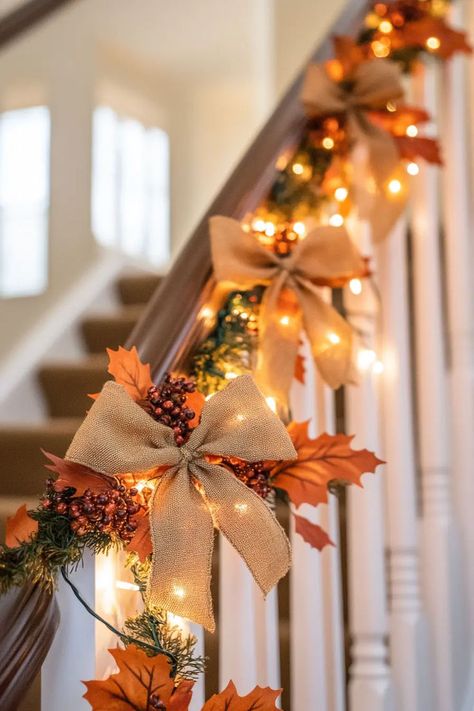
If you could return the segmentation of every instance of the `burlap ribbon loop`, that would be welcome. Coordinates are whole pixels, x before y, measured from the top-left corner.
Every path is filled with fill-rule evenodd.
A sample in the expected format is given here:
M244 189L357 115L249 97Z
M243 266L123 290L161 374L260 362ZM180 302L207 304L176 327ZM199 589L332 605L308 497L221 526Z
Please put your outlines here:
M398 218L405 204L403 196L387 199L386 182L395 173L400 161L400 156L393 138L388 132L371 121L368 112L386 108L387 102L394 102L403 96L402 75L401 69L396 63L383 59L360 62L348 81L336 81L328 74L325 65L310 64L306 73L300 97L308 115L314 117L327 115L342 114L346 117L347 130L354 143L364 145L367 151L369 167L375 182L376 194L364 191L359 192L361 216L371 220L376 242L381 239ZM375 202L378 197L379 203Z
M302 326L308 335L315 361L325 381L333 388L352 381L352 329L332 306L323 300L315 283L330 283L335 279L351 278L365 274L365 264L344 228L330 227L318 227L296 245L289 256L281 258L262 246L255 237L243 230L239 222L228 217L216 216L210 219L211 248L215 275L218 280L231 282L248 289L258 283L267 286L261 308L259 323L259 351L255 378L265 394L275 396L283 406L286 402L294 371L301 330ZM281 306L282 294L289 288L296 299L296 313L286 319Z
M290 568L289 542L272 512L262 499L225 468L209 462L206 455L239 457L248 461L295 459L296 453L284 425L271 411L249 375L238 378L204 405L200 422L184 447L176 447L172 430L156 422L130 398L122 386L108 381L75 436L65 458L107 474L138 472L161 466L169 467L158 481L150 507L150 520L153 548L153 559L148 591L149 603L213 629L214 625L210 587L214 526L223 533L244 559L265 595Z

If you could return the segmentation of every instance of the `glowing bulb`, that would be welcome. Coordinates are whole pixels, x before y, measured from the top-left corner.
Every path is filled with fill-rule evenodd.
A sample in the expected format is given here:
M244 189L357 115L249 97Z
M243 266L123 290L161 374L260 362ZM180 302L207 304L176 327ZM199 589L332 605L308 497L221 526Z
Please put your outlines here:
M425 42L427 48L431 50L435 51L440 48L441 44L441 42L439 38L435 36L430 36L432 37L427 38L426 43Z
M388 189L391 193L395 195L400 193L402 188L402 185L399 179L393 179L389 182L388 187Z
M332 332L327 335L327 339L334 345L338 345L339 344L341 340L339 335L333 332Z
M280 324L284 326L288 326L290 323L290 317L287 315L283 316L279 319Z
M265 234L270 237L274 236L276 229L274 224L270 222L267 222L264 230Z
M374 350L370 349L360 349L357 355L357 365L360 370L367 370L376 360L376 354Z
M265 230L265 226L266 224L264 220L260 219L255 219L252 223L252 228L253 230L258 232L262 232Z
M244 514L247 512L248 508L248 504L246 503L239 503L241 502L234 504L234 508L236 512L240 514Z
M304 168L302 164L298 163L294 163L292 167L292 171L297 175L302 175L304 171Z
M322 146L327 150L329 150L333 149L335 144L333 139L328 136L323 138L322 142Z
M167 612L167 618L168 622L171 627L178 627L182 632L187 633L189 632L189 628L187 623L185 619L177 615Z
M341 214L336 213L329 218L329 224L332 226L337 227L341 227L344 223L344 219Z
M383 20L379 25L378 30L384 34L388 34L393 30L393 26L391 22L388 20Z
M295 222L293 226L293 230L297 235L301 237L305 235L306 232L306 228L303 222Z
M418 134L418 128L413 124L412 124L408 126L406 130L406 135L413 138L417 136Z
M338 202L342 202L345 201L348 195L348 191L347 188L343 187L338 187L335 191L334 196L335 194L335 198Z
M183 600L186 595L186 592L184 588L180 586L175 585L173 588L173 592L175 596Z
M387 101L386 107L389 112L395 112L396 110L396 106L393 102L389 101L388 103Z
M371 47L373 52L376 57L380 58L384 58L390 55L390 46L388 42L384 42L376 40L371 43Z
M355 295L360 295L362 291L362 284L360 280L356 278L350 280L349 285L350 291Z
M384 371L384 367L383 363L379 360L376 360L373 365L372 368L372 372L377 375L383 373Z
M410 162L407 166L406 171L407 169L408 174L412 176L415 176L419 174L419 167L417 163L415 162Z
M132 591L138 591L140 590L139 586L131 582L118 580L115 584L118 589L120 589Z
M225 379L230 380L232 380L238 377L238 374L234 372L230 371L229 370L226 374L225 372Z
M236 417L236 418L239 422L243 422L245 420L245 416L241 414L237 414Z
M268 406L276 415L277 409L276 398L269 396L265 398Z
M205 398L206 401L208 401L217 393L212 393L208 394Z
M214 312L210 307L206 306L201 309L199 316L202 320L208 321L212 320L214 316Z

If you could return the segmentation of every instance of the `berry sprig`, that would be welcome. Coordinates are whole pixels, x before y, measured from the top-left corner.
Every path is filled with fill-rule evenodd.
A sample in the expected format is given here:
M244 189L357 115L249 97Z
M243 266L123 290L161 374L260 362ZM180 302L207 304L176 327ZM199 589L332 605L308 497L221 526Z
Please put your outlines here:
M46 492L41 502L44 509L53 511L69 519L71 530L79 537L83 536L92 531L97 531L107 534L114 534L127 543L131 540L138 526L137 516L144 508L139 501L140 495L137 488L128 488L116 480L112 482L110 488L96 493L87 488L81 497L75 496L76 491L75 487L67 487L58 491L54 487L54 479L48 479L46 485Z
M176 445L181 446L188 440L193 428L190 424L197 413L187 405L188 396L196 391L196 383L183 377L174 377L167 373L161 385L149 387L145 408L155 420L173 429Z
M223 458L221 463L233 472L237 478L247 486L252 489L260 496L265 499L269 496L272 491L272 487L270 481L270 471L272 464L263 461L253 462L249 462L235 458Z

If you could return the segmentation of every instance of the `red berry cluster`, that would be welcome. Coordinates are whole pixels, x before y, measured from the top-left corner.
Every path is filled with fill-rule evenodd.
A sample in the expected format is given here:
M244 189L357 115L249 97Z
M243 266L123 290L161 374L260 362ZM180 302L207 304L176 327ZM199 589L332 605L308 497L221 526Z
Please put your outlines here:
M95 493L89 489L85 490L83 496L75 497L76 489L72 487L68 487L59 491L54 490L54 479L48 479L46 493L42 501L43 508L51 510L68 518L73 532L80 537L92 531L98 531L109 534L116 534L122 541L129 542L133 536L138 524L136 516L143 507L137 499L139 495L137 488L127 488L115 480L111 488Z
M164 703L157 694L152 694L149 699L149 705L151 709L156 710L154 709L161 711L166 711L166 706Z
M196 391L196 383L183 377L174 378L168 373L160 386L153 386L148 389L146 410L159 422L173 429L176 444L180 446L186 442L192 430L190 423L195 418L195 411L187 406L187 396Z
M265 462L261 461L253 463L234 458L224 458L221 463L229 468L235 475L240 480L264 499L268 497L272 490L270 482L270 470L268 466Z

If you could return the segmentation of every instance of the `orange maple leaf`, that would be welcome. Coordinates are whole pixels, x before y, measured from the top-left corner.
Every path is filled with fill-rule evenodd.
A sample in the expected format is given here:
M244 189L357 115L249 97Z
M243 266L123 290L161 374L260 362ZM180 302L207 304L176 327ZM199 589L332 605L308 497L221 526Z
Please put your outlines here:
M294 376L296 380L302 384L305 384L305 361L304 356L298 353L296 358L295 365L295 369Z
M281 693L281 690L273 690L267 687L263 688L257 686L254 690L244 697L239 696L234 684L231 680L226 688L218 694L212 696L203 706L202 711L277 711L276 702Z
M462 31L456 30L450 27L443 18L427 15L417 20L411 22L407 22L405 26L399 30L392 31L389 35L393 49L399 49L409 47L419 47L426 48L426 43L429 38L436 37L440 43L438 48L430 50L431 53L444 59L449 59L457 52L471 53L472 49L467 39L467 33Z
M107 348L107 352L109 359L108 371L114 378L116 382L122 385L136 403L145 399L149 388L153 385L149 364L144 364L140 359L135 345L129 351L120 345L117 351ZM89 394L89 398L96 399L99 397L100 393Z
M408 105L397 104L395 111L386 110L372 111L368 112L369 117L372 122L395 136L405 136L408 126L413 125L417 126L421 124L426 123L430 120L430 114L424 109Z
M127 545L126 550L137 554L141 562L144 562L149 555L153 552L153 547L151 537L149 516L147 511L145 511L138 517L138 525L131 540Z
M139 711L148 711L152 708L151 701L156 697L171 711L187 711L189 703L191 687L191 682L182 682L176 688L173 680L170 675L170 663L166 656L160 655L150 657L134 645L130 645L125 649L109 649L110 653L113 657L119 669L118 673L113 674L103 681L89 681L83 682L87 688L84 698L88 701L94 711ZM172 702L174 695L176 700ZM182 684L186 685L181 689Z
M425 137L421 137L395 136L394 139L401 157L410 161L414 161L419 158L423 159L432 164L442 165L441 150L439 143L436 139Z
M114 482L113 478L97 472L83 465L64 459L44 450L41 450L46 457L50 460L51 464L46 464L45 467L49 470L59 475L54 484L54 488L58 491L68 487L72 487L76 489L75 496L82 496L87 488L95 493L107 490L112 488Z
M328 484L332 481L342 481L347 483L361 485L361 478L364 473L374 472L376 467L383 462L368 450L354 450L349 447L353 437L343 434L331 435L325 433L312 440L308 434L308 422L297 423L293 421L287 428L298 455L297 460L279 463L272 471L272 482L275 487L285 490L293 503L297 506L307 503L315 506L328 501Z
M321 526L314 524L307 519L294 513L293 516L295 523L295 531L308 543L314 548L320 551L327 545L335 546L335 545L328 535Z
M25 504L24 504L18 508L18 509L14 515L7 518L6 529L6 535L5 542L7 547L14 548L25 542L29 541L38 531L38 522L32 519L29 515Z

